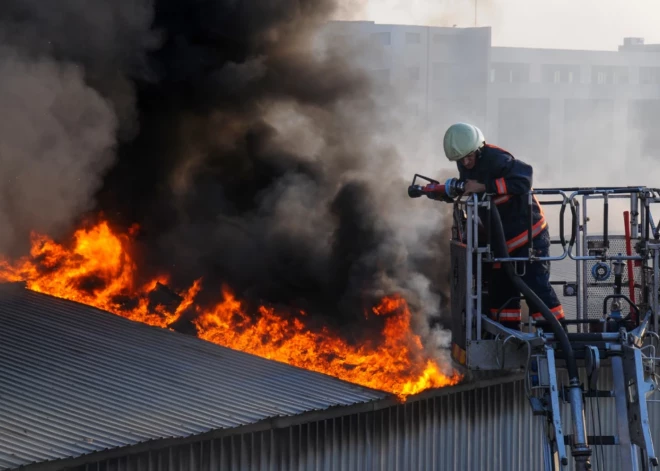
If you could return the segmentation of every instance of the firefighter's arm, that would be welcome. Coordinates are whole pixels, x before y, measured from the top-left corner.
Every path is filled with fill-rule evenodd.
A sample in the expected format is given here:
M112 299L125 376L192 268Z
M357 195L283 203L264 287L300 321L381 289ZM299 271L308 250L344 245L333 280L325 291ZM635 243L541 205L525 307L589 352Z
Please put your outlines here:
M465 182L465 194L476 193L482 193L487 190L482 183L467 177L463 167L457 163L457 167L459 172L459 179Z
M533 167L521 161L504 154L500 154L493 157L490 161L490 172L491 178L485 182L487 192L500 195L505 194L515 195L526 194L531 190L533 178Z

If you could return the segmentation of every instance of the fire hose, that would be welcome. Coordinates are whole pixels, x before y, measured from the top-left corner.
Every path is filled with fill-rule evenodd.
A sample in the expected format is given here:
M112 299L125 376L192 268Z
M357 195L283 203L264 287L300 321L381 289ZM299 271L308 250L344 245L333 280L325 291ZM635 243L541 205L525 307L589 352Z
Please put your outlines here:
M561 324L548 307L538 296L522 279L517 273L511 262L505 262L502 265L507 275L515 286L536 309L542 315L544 319L549 325L560 344L566 356L566 362L569 375L569 379L575 379L579 380L577 365L571 345L566 332ZM495 205L491 205L491 210L492 248L496 258L508 258L508 253L503 228L498 209Z
M537 310L548 324L559 342L566 357L566 363L570 381L579 392L579 380L577 364L567 333L548 307L538 296L522 279L516 272L510 261L502 264L507 275L514 285ZM465 182L455 178L449 179L442 185L436 180L415 173L412 184L408 188L408 195L412 198L417 198L425 195L432 199L448 200L452 203L454 198L464 193ZM490 214L492 233L492 248L497 258L508 258L508 251L503 228L498 208L493 203ZM431 183L423 187L415 182L418 177ZM571 242L576 238L573 231Z
M626 253L629 258L632 254L631 232L630 223L630 212L625 210L624 215L624 227L625 231ZM633 263L629 262L627 265L629 292L629 297L633 305L635 305L635 283L634 278ZM631 310L631 315L638 315L632 319L636 325L639 321L639 315Z
M506 275L519 292L523 294L531 308L540 313L543 318L549 326L563 353L569 379L568 396L574 430L572 452L578 471L585 471L591 469L590 459L592 451L588 443L584 411L584 406L576 358L567 333L561 324L548 307L528 285L516 271L512 262L503 262L502 266ZM465 183L455 178L449 179L443 184L423 176L416 174L407 192L411 198L417 198L425 195L431 199L452 202L464 193ZM496 258L505 259L509 257L504 230L498 208L495 204L491 204L489 220L491 231L491 247ZM563 217L566 204L562 205L560 229L562 245L565 245ZM415 184L417 178L425 179L431 183L424 187ZM575 242L576 236L574 222L571 235L570 246ZM575 222L576 213L575 207L571 204L572 214ZM607 232L605 237L607 241Z
M576 359L567 333L548 307L517 273L511 262L503 262L502 266L507 276L518 290L524 295L527 302L539 312L548 324L559 343L564 354L569 380L569 394L573 423L576 428L575 439L572 453L578 463L583 465L581 469L588 469L587 465L592 452L587 443L586 428L584 422L582 392ZM496 258L508 258L508 252L503 227L497 206L492 203L490 213L492 234L491 245Z

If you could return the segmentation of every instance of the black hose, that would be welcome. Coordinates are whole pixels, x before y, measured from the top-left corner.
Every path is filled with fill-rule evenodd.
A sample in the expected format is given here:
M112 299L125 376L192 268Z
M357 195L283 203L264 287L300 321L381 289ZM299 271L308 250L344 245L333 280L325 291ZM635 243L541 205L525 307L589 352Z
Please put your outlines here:
M532 249L533 245L533 213L534 215L533 208L534 210L533 203L534 201L531 194L529 196L528 212L529 210L528 233L528 244L527 244L529 249Z
M566 202L564 201L561 206L559 218L560 232L560 239L562 247L563 249L566 245L565 233L564 228L565 225L564 221L564 217L566 206Z
M577 212L574 203L571 201L569 205L571 210L571 235L569 245L571 248L575 244L576 238ZM566 246L565 229L565 223L564 219L567 202L566 200L561 202L560 216L560 242L563 248Z
M608 196L606 193L604 196L604 200L603 231L603 246L605 249L609 248L609 237L608 232L609 222L609 207Z
M571 238L569 244L570 248L571 247L575 244L577 235L576 232L578 224L578 220L577 211L576 205L579 204L576 200L575 202L571 202L572 224Z
M579 383L578 368L572 348L566 332L560 323L547 306L538 296L522 279L516 272L511 262L503 262L502 267L509 278L518 290L524 295L526 300L542 315L544 319L550 326L555 336L558 340L564 353L569 380ZM496 258L508 258L508 252L504 232L498 208L495 204L491 204L490 214L492 219L491 226L492 230L492 247Z

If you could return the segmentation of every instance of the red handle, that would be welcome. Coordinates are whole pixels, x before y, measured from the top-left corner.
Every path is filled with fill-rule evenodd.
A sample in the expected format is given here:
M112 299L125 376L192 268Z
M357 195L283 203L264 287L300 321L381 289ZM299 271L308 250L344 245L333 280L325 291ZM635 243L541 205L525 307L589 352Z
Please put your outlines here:
M422 190L423 192L428 193L439 193L446 194L445 185L446 184L430 184L425 186Z

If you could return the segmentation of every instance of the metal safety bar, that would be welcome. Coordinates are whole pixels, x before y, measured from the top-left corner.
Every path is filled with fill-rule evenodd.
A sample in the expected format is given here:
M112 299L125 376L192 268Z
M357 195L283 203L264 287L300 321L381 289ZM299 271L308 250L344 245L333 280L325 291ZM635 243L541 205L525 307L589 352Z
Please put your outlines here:
M481 220L479 215L494 209L493 195L469 195L454 201L454 224L462 226L452 232L453 248L459 255L451 263L465 263L465 305L453 308L459 339L465 339L464 364L473 369L524 368L526 392L534 415L545 417L546 424L545 470L552 471L565 470L569 463L568 446L577 471L591 470L592 446L617 445L622 469L657 469L659 464L650 431L648 403L657 401L649 398L657 390L660 340L658 328L660 306L660 229L654 222L650 208L652 204L660 203L660 191L642 187L584 188L538 189L527 194L527 204L559 205L559 239L550 242L561 246L562 254L538 258L533 254L532 213L528 229L528 257L495 258L491 250L491 218ZM507 327L483 313L483 263L556 261L572 259L576 267L576 319L566 323L577 324L578 332L563 331L551 317L544 321L530 321L530 330L526 332ZM598 295L604 310L603 318L589 319L587 315L592 285L586 270L589 261L611 263L617 277L612 294ZM616 413L616 435L604 437L594 426L591 434L586 423L584 398L614 397ZM624 255L612 250L611 242L622 238L610 231L610 203L615 200L630 200L624 221L626 246ZM603 201L602 230L593 236L589 234L588 204L597 198ZM637 261L641 278L629 286L629 298L621 290L624 259L631 271L633 261ZM596 388L600 369L607 365L612 371L613 385L602 391ZM621 300L630 304L631 316L620 323L607 324L620 309ZM561 403L569 403L571 430L563 424ZM570 373L571 366L583 369L587 381L581 385L575 373ZM556 371L565 367L572 377L564 385ZM602 322L606 330L581 329ZM613 300L619 304L607 315L607 303ZM570 213L570 233L567 238L566 211ZM548 201L538 201L537 195L555 197ZM635 299L634 292L641 287L642 296ZM598 283L607 278L599 278L592 274Z
M647 296L653 312L660 312L659 294L660 240L660 226L655 227L650 209L651 204L660 203L660 189L641 187L591 187L587 188L548 188L534 189L528 193L528 202L531 206L535 200L541 205L559 205L559 240L551 241L555 245L561 245L562 253L538 258L531 252L532 216L530 211L527 243L530 249L528 256L495 258L490 251L490 241L486 240L480 247L479 228L485 224L479 217L479 210L492 211L493 195L486 194L479 198L475 193L456 200L454 210L466 212L465 228L457 233L468 236L462 242L466 244L467 270L468 280L476 276L475 284L470 284L466 292L466 320L468 326L475 325L475 333L468 329L468 340L479 339L482 333L482 301L478 287L483 281L482 263L560 261L569 258L576 262L576 321L579 331L583 330L581 323L588 322L584 311L588 305L586 284L588 279L587 266L584 262L591 261L603 262L608 261L651 262L653 273L652 279L654 296ZM637 246L637 254L610 253L608 249L611 236L609 210L609 202L613 199L630 199L630 238L642 244ZM599 235L603 240L601 250L589 252L589 233L588 201L596 199L603 199L603 230ZM570 213L570 236L566 237L566 211ZM549 201L539 201L536 195L560 197ZM653 331L658 332L659 324L658 316L653 316ZM648 283L646 278L639 281L645 287ZM642 277L648 277L643 270Z

